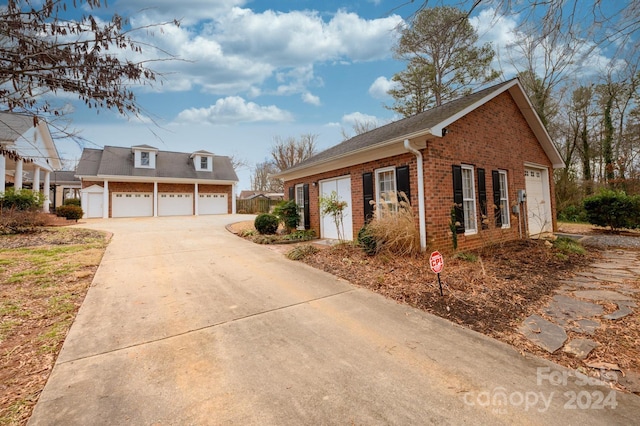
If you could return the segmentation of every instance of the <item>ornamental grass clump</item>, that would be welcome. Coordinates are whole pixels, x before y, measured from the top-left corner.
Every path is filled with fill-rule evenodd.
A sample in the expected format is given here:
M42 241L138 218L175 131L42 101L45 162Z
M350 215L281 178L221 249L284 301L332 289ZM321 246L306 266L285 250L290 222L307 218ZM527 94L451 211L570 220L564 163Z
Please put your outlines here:
M374 207L374 217L367 225L367 234L371 235L375 240L375 248L377 253L384 252L401 256L414 255L420 253L420 239L415 216L413 210L408 201L404 193L400 193L399 197L395 192L382 195L382 201Z

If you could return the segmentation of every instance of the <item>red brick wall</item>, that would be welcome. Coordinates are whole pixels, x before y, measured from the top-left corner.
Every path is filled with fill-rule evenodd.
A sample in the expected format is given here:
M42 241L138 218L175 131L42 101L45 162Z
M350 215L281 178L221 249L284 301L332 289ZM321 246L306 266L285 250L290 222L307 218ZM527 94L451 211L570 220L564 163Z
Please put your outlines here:
M427 141L427 147L423 150L427 241L429 248L450 252L453 248L450 226L450 214L453 203L452 165L466 164L474 166L474 181L476 196L476 213L480 214L477 183L477 168L485 168L488 212L488 229L482 229L481 218L477 219L478 232L474 235L458 234L458 250L464 250L477 248L487 244L518 238L518 217L512 214L510 229L496 228L493 216L493 191L491 175L492 170L505 170L507 174L509 205L515 205L517 190L525 189L524 161L548 167L550 174L552 169L550 162L509 93L503 93L488 103L448 126L448 134L442 138L434 138ZM320 236L320 222L318 202L319 187L311 184L320 180L347 175L351 175L352 208L354 240L364 223L362 184L362 174L384 167L410 165L411 201L416 217L418 216L416 160L414 154L407 154L285 182L285 197L288 197L288 188L299 183L309 183L311 228ZM555 230L555 198L551 196L553 224ZM554 194L553 179L549 174L548 179L552 195Z

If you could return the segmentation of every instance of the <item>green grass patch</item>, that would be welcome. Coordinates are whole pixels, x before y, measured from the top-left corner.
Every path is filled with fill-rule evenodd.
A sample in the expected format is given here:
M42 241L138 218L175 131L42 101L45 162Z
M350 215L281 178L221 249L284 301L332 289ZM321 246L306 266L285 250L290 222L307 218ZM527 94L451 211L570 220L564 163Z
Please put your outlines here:
M454 258L469 262L475 262L478 260L478 256L476 254L463 252L458 252L460 253L456 253L453 257Z
M558 250L560 254L566 255L572 254L585 255L586 251L584 247L577 241L573 239L566 237L561 237L552 243L554 247Z

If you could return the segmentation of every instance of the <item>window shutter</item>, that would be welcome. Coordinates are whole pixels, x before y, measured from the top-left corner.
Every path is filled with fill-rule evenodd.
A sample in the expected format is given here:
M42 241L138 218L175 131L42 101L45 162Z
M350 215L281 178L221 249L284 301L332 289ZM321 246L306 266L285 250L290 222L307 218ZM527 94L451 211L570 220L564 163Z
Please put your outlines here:
M374 200L374 193L373 176L372 172L368 172L363 174L363 199L364 205L363 207L365 224L373 218L373 212L374 208L371 202Z
M396 168L396 190L398 194L398 200L401 200L400 195L401 191L405 195L409 204L411 203L410 189L410 185L409 166L403 166Z
M477 169L478 189L478 196L480 205L481 221L481 229L488 229L488 224L485 220L488 218L487 213L487 205L486 182L485 171L482 167Z
M500 205L500 181L499 172L493 169L492 174L493 195L494 207L493 209L495 218L495 223L496 227L502 227L502 221Z
M310 219L309 196L309 184L304 184L303 187L303 195L304 201L303 199L304 211L304 228L308 230L309 228L310 230Z
M296 187L293 186L289 187L289 200L295 200L295 188Z
M454 206L456 226L456 233L465 233L464 220L463 200L462 177L462 167L458 165L452 165L453 183L453 192Z

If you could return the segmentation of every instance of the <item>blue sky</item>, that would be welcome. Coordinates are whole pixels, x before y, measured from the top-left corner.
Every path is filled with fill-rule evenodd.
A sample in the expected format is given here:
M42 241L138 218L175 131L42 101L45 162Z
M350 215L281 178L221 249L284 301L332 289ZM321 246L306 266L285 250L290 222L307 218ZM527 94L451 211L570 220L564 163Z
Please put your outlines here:
M382 105L393 103L386 93L393 75L404 68L404 64L393 59L392 48L397 38L395 30L415 9L415 4L398 8L402 0L323 1L297 0L292 1L230 0L110 0L108 8L97 14L107 17L114 12L130 17L133 27L179 19L182 25L155 28L153 36L142 31L133 37L169 52L180 60L154 63L152 68L162 74L162 84L135 89L143 111L142 119L126 119L112 112L89 110L74 104L73 125L87 141L86 147L149 145L165 150L191 152L203 149L222 155L234 155L247 161L250 166L237 170L240 180L238 190L250 188L251 166L267 159L274 137L297 137L305 133L317 134L319 150L334 145L342 141L341 128L350 133L354 119L384 123L399 118ZM494 65L502 70L504 79L513 77L516 71L505 59L518 27L518 15L494 21L491 9L478 8L471 17L472 24L478 29L482 42L491 41L502 59ZM61 157L69 159L78 158L82 149L70 141L58 141ZM596 67L607 62L606 54L595 49L589 60L590 66ZM143 52L143 58L158 58L158 52L150 48Z

